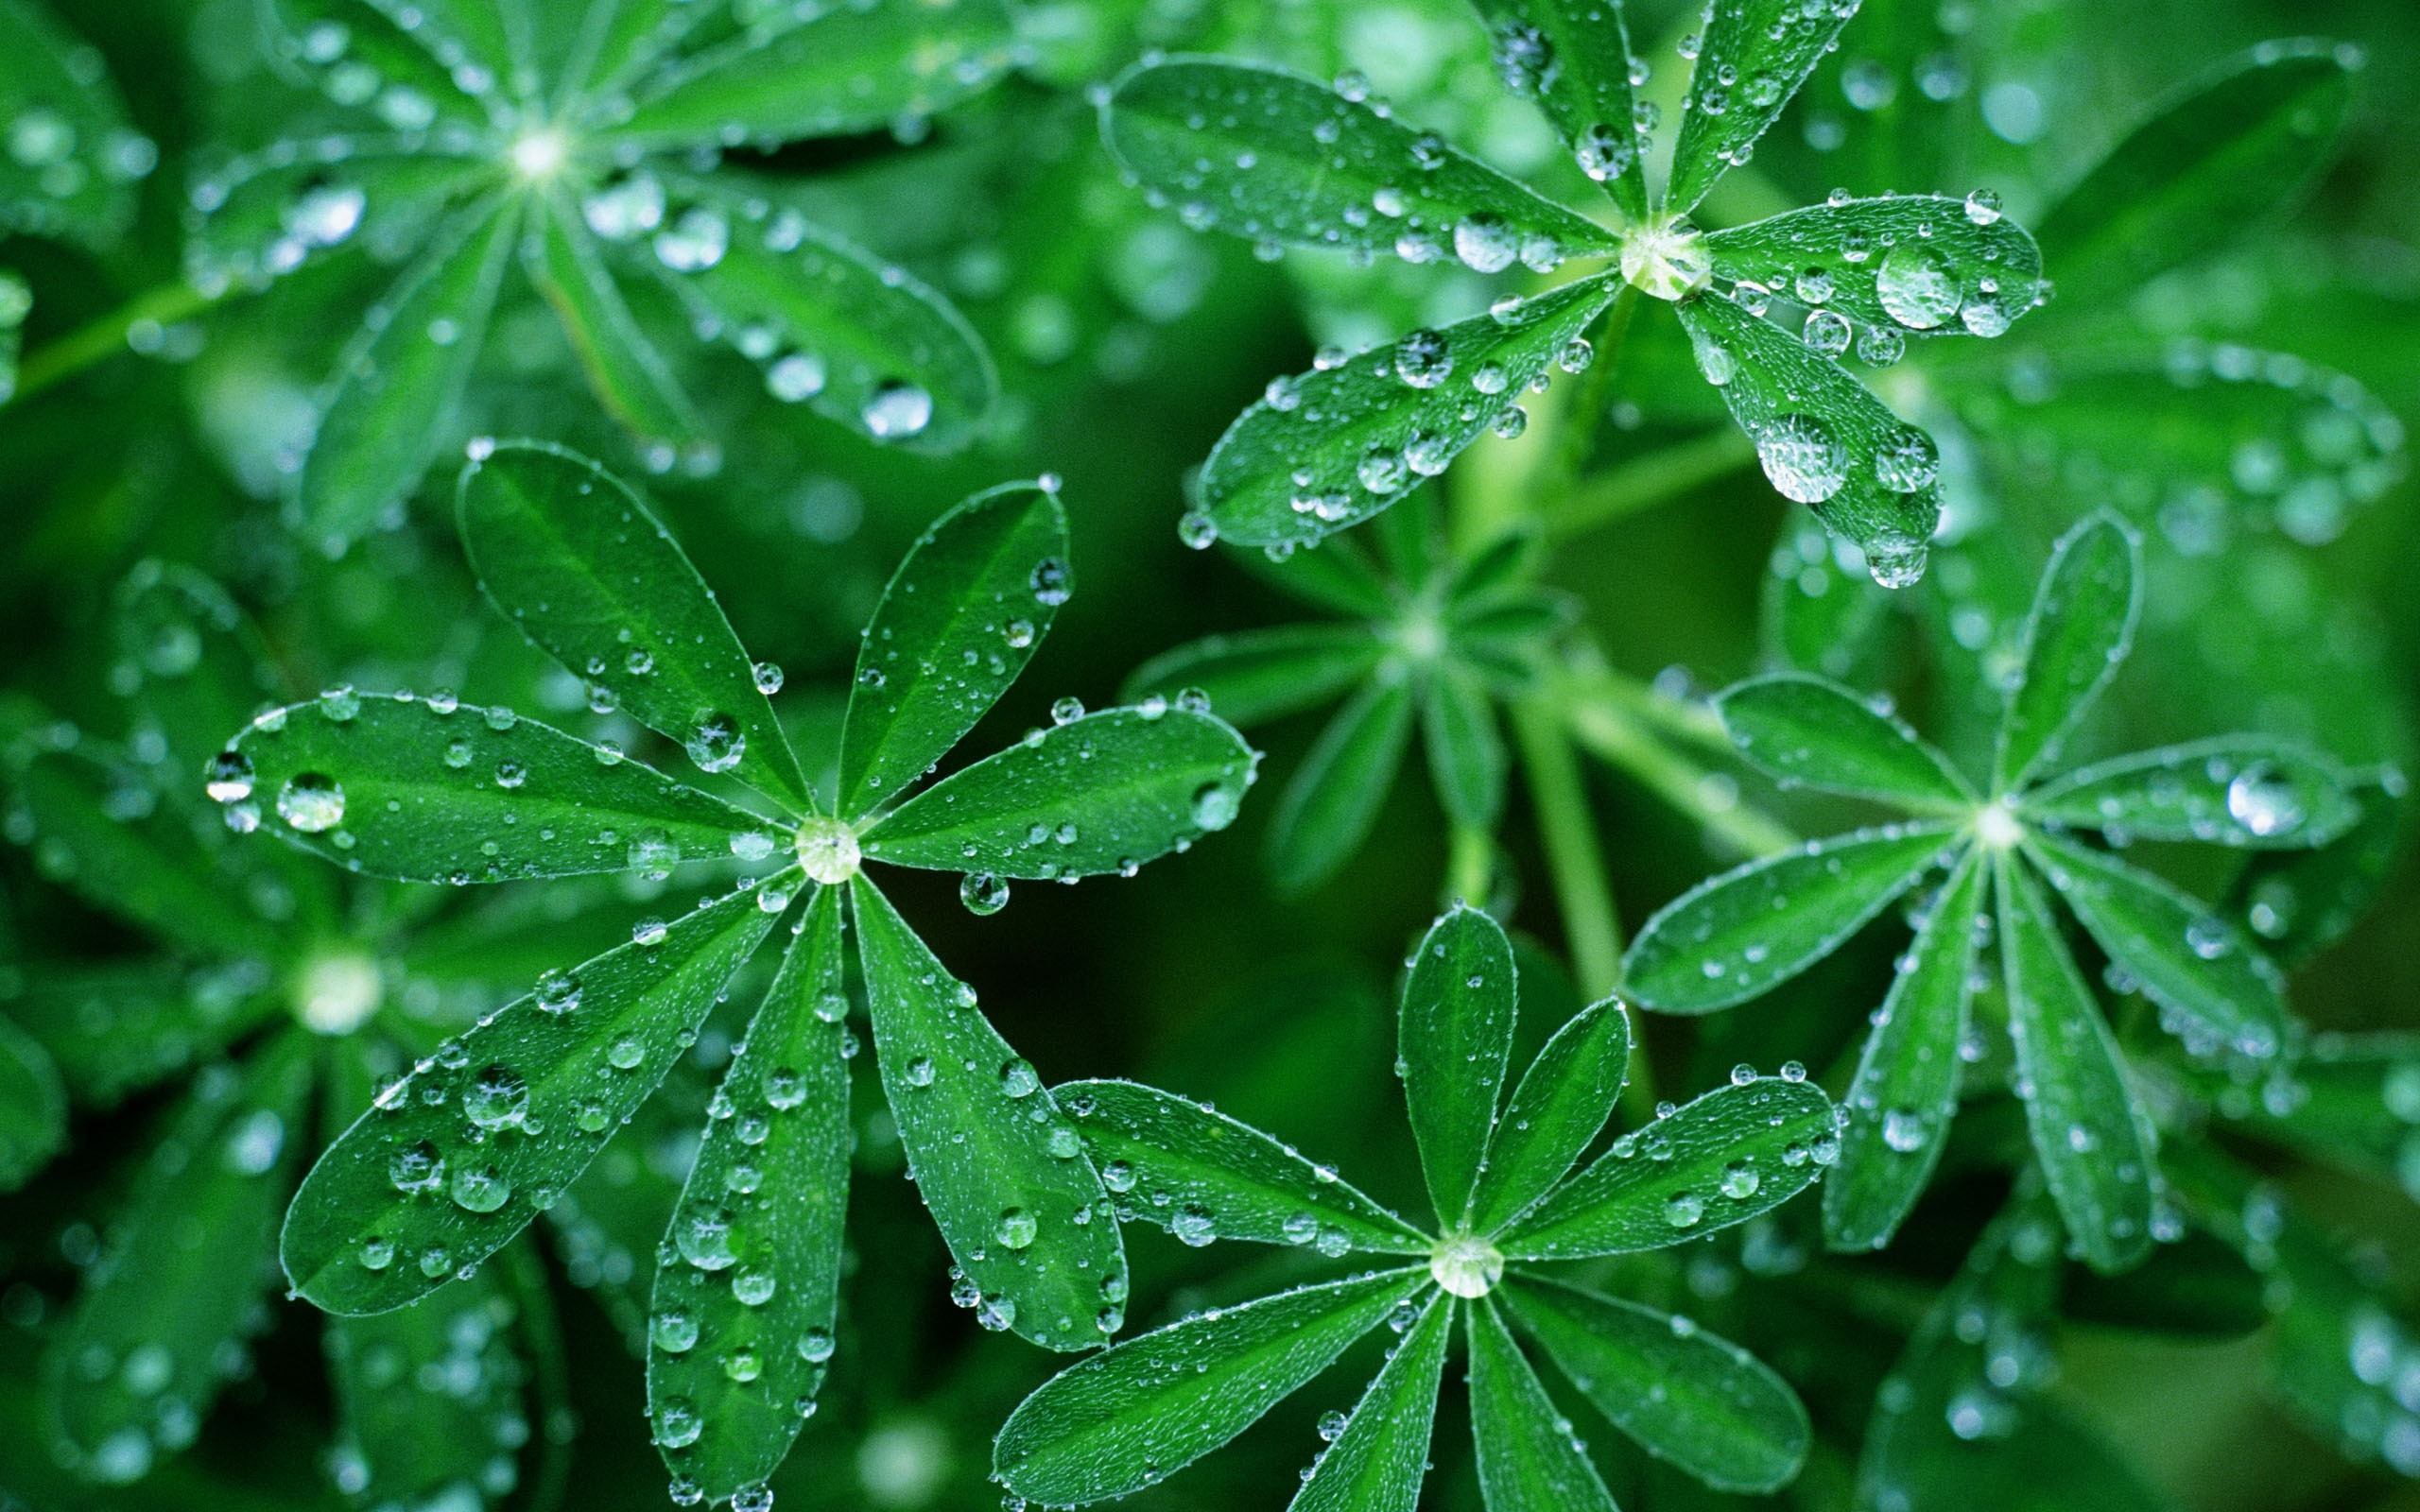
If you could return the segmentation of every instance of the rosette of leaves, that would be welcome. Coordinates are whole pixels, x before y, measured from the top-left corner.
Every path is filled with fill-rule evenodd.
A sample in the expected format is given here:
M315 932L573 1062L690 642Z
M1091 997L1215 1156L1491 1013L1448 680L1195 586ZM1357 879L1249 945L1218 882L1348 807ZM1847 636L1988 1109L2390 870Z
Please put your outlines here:
M2027 325L2024 339L1996 348L1927 343L1892 381L1928 428L1954 436L1974 464L1975 511L2031 520L2045 503L2116 508L2185 556L2211 556L2241 537L2272 533L2309 545L2334 539L2357 508L2380 495L2402 472L2403 425L2358 379L2271 343L2294 333L2285 321L2244 332L2196 315L2190 292L2218 256L2289 215L2334 157L2354 103L2358 52L2308 38L2265 42L2171 92L2050 201L2032 225L2060 295ZM1884 599L1860 588L1824 542L1801 533L1779 547L1767 591L1769 640L1792 663L1841 677L1869 660L1886 615ZM1856 137L1873 148L1868 165L1933 162L1977 122L1927 109L1913 84L1896 89ZM1847 64L1876 77L1947 54L1930 17L1910 11L1863 40L1863 54Z
M405 502L450 438L508 267L516 261L553 310L599 402L630 431L652 470L717 455L662 339L722 338L762 368L769 391L876 439L945 450L967 441L997 387L989 354L945 298L902 268L714 171L723 151L911 126L988 84L1011 62L1013 23L1000 0L805 8L765 0L621 0L592 6L443 3L400 8L360 0L263 0L263 26L274 64L351 112L345 130L318 129L247 154L196 185L188 275L205 292L268 282L354 246L411 259L342 352L321 397L315 437L294 477L292 515L314 540L337 547Z
M1530 683L1536 660L1573 618L1568 600L1530 581L1535 537L1512 534L1459 559L1439 548L1425 508L1415 502L1382 517L1379 564L1343 540L1291 560L1269 580L1318 608L1353 616L1346 622L1283 626L1207 637L1148 661L1129 678L1128 695L1171 696L1197 689L1222 716L1245 728L1344 699L1283 792L1269 837L1268 865L1280 889L1299 893L1333 876L1365 839L1401 767L1416 722L1440 805L1456 827L1483 835L1493 833L1502 807L1508 762L1495 704Z
M2032 1143L2057 1208L2088 1263L2113 1272L2138 1261L2151 1246L2160 1187L2152 1120L2132 1073L2050 909L2055 894L2108 958L2112 982L2144 995L2190 1051L2273 1059L2290 1048L2281 972L2232 918L2115 853L2133 840L2196 842L2261 850L2318 847L2351 827L2359 814L2344 773L2322 755L2262 736L2222 736L2059 770L2058 752L2126 657L2140 607L2140 541L2112 516L2095 515L2060 541L2039 582L1986 779L1978 784L1903 724L1840 685L1800 674L1752 679L1719 696L1723 724L1745 758L1781 781L1886 802L1910 816L1762 859L1700 885L1651 918L1626 956L1626 989L1642 1005L1670 1013L1705 1014L1755 998L1829 954L1889 905L1938 876L1848 1089L1841 1169L1824 1192L1825 1232L1833 1246L1854 1249L1886 1244L1930 1176L1960 1097L1961 1063L1983 1027L1973 1008L1979 995L2004 1014ZM1998 955L1997 991L1978 992L1987 939Z
M195 1440L220 1392L249 1370L249 1341L271 1323L277 1224L310 1154L398 1071L487 1011L562 930L561 919L513 905L435 915L434 897L341 877L282 853L234 846L197 780L216 748L209 732L248 716L278 684L251 622L216 585L189 570L146 563L117 595L112 683L132 716L121 744L53 729L23 753L9 778L10 828L44 873L160 946L160 954L97 962L28 960L7 1009L81 1112L102 1114L137 1096L169 1095L160 1121L140 1138L101 1228L102 1247L46 1347L47 1454L89 1482L122 1487ZM342 1491L380 1505L447 1498L472 1507L503 1501L533 1468L551 1485L564 1446L534 1424L561 1407L562 1367L550 1300L532 1258L518 1246L437 1306L377 1318L329 1317L322 1335L336 1403L330 1473ZM12 1066L7 1120L26 1117Z
M1698 45L1667 182L1651 190L1648 170L1656 109L1635 93L1644 76L1617 4L1484 0L1478 8L1506 85L1540 105L1584 174L1606 191L1605 224L1543 198L1368 100L1279 70L1195 57L1145 64L1121 78L1102 110L1105 139L1128 172L1196 227L1222 229L1273 247L1290 244L1422 262L1451 258L1490 274L1610 260L1616 264L1530 298L1508 295L1483 315L1276 381L1212 452L1184 537L1286 550L1371 518L1491 429L1518 432L1517 401L1558 369L1580 371L1591 359L1586 334L1613 304L1642 292L1674 305L1706 380L1719 388L1775 487L1861 549L1876 579L1894 588L1916 580L1939 515L1938 451L1838 364L1849 345L1895 352L1912 335L2002 334L2040 298L2040 259L2031 240L1985 197L1849 197L1709 234L1687 219L1726 168L1742 162L1857 9L1783 0L1716 0ZM1797 335L1763 318L1777 296L1810 311Z
M832 1350L848 1171L844 916L851 921L883 1086L913 1176L982 1321L1055 1349L1087 1348L1115 1330L1126 1277L1117 1223L1079 1136L1031 1066L1014 1054L861 868L868 863L970 873L964 895L986 911L1005 900L1006 879L1067 880L1133 870L1230 822L1253 773L1253 754L1226 724L1189 707L1053 712L1059 723L905 798L990 708L1033 655L1070 588L1064 512L1052 487L1014 484L974 496L938 521L903 560L865 632L838 755L837 802L809 784L769 699L780 674L748 658L709 590L640 498L595 464L548 446L482 446L460 480L460 529L469 557L496 607L608 703L674 742L700 774L735 783L735 801L505 710L387 695L324 698L255 717L219 759L220 790L272 833L351 869L404 881L461 884L738 860L762 873L675 918L642 920L628 944L559 971L392 1081L310 1171L285 1222L281 1255L298 1294L338 1315L389 1314L476 1266L553 1203L651 1094L744 964L785 918L793 920L782 962L712 1105L702 1145L659 1253L648 1360L649 1414L679 1495L757 1500L812 1405Z
M1806 1412L1788 1385L1749 1353L1683 1319L1552 1279L1539 1268L1556 1262L1663 1248L1768 1211L1816 1180L1836 1151L1835 1108L1802 1076L1761 1077L1743 1066L1727 1085L1621 1138L1574 1177L1570 1170L1601 1131L1624 1083L1630 1047L1625 1009L1610 998L1580 1012L1548 1040L1506 1101L1517 990L1512 945L1492 918L1460 906L1438 920L1410 958L1399 1025L1399 1069L1436 1224L1424 1231L1292 1148L1200 1104L1128 1081L1080 1082L1060 1091L1127 1215L1164 1226L1190 1245L1226 1238L1379 1258L1378 1268L1193 1314L1073 1366L1037 1390L1010 1418L995 1441L994 1474L1012 1495L1053 1506L1105 1501L1152 1486L1234 1438L1372 1333L1392 1330L1391 1352L1350 1413L1331 1413L1293 1507L1410 1510L1419 1499L1443 1371L1458 1321L1464 1326L1479 1486L1491 1509L1612 1507L1600 1477L1512 1336L1517 1324L1614 1425L1654 1453L1718 1489L1770 1491L1794 1477L1809 1442Z

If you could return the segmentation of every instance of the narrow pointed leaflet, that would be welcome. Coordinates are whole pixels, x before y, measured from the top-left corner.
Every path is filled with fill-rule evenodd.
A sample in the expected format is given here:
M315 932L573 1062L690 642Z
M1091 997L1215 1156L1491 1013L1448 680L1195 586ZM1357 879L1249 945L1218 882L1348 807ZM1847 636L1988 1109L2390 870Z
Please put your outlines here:
M67 1135L67 1095L58 1069L40 1042L11 1021L0 1017L0 1193L15 1192L65 1145Z
M870 883L860 876L850 886L881 1075L914 1179L959 1267L976 1295L978 1319L1052 1349L1072 1350L1098 1345L1118 1327L1128 1280L1117 1224L1078 1132L1029 1064L1018 1057L976 1007L973 990L953 979Z
M1279 627L1210 636L1154 657L1132 675L1125 687L1130 702L1150 694L1171 698L1186 688L1200 688L1219 716L1243 728L1318 706L1367 679L1388 652L1384 643L1365 626L1314 624Z
M1774 120L1856 12L1856 0L1712 0L1705 9L1705 24L1683 111L1666 201L1672 214L1686 214L1729 166L1745 163L1755 141Z
M498 444L464 470L458 496L464 546L491 599L532 642L593 686L608 690L623 712L681 745L700 771L729 774L799 812L815 811L803 775L750 660L712 593L669 534L634 492L595 463L550 445Z
M2104 512L2084 521L2062 537L2048 563L2027 622L2022 669L2010 688L1995 765L1996 784L2004 790L2019 786L2045 762L2055 758L2059 745L2081 720L2128 653L2141 604L2140 543L2131 530Z
M375 1314L416 1301L466 1267L475 1267L554 1202L659 1084L729 982L774 922L752 888L734 893L564 972L548 972L531 995L516 1000L393 1085L319 1159L287 1213L281 1247L286 1272L298 1293L330 1313Z
M1833 201L1707 234L1704 244L1718 277L1754 282L1780 298L1808 306L1810 325L1822 330L1814 312L1831 311L1872 326L1923 334L1999 335L2034 307L2043 274L2041 254L2031 236L1988 200L1922 195Z
M1564 1176L1604 1125L1626 1083L1632 1040L1627 1013L1618 1000L1607 999L1584 1009L1554 1033L1524 1074L1496 1125L1471 1204L1471 1228L1491 1235L1520 1215Z
M661 461L695 449L704 439L701 421L665 356L638 323L575 204L561 189L549 189L532 232L523 241L522 257L527 272L554 311L598 401Z
M1477 676L1454 662L1442 662L1428 671L1420 709L1425 748L1442 804L1455 822L1481 832L1492 831L1501 811L1507 776L1507 754L1487 695Z
M1492 1138L1512 1043L1516 1005L1516 975L1510 939L1492 917L1460 905L1437 920L1413 954L1400 1008L1398 1065L1426 1180L1439 1216L1449 1230L1461 1227Z
M1650 140L1641 126L1633 86L1636 60L1632 51L1622 0L1478 0L1476 7L1488 30L1492 56L1499 79L1516 94L1533 96L1585 175L1604 188L1630 225L1642 225L1650 215L1646 173Z
M807 905L803 926L722 1080L708 1128L674 1214L654 1279L648 1362L649 1411L666 1468L717 1501L763 1481L781 1464L816 1397L834 1349L851 1149L841 893L823 886Z
M2121 757L2069 772L2025 794L2022 802L2029 816L2078 829L2103 830L2139 839L2208 841L2257 849L2300 849L2326 844L2353 827L2360 812L2351 781L2332 761L2302 748L2258 736L2224 736Z
M1479 1481L1487 1512L1615 1512L1615 1503L1571 1428L1512 1338L1491 1299L1472 1301L1466 1313L1469 1353L1468 1384Z
M1443 1292L1432 1292L1331 1443L1320 1452L1287 1512L1414 1512L1425 1474L1444 1364L1456 1313L1455 1304Z
M1403 761L1413 720L1412 691L1408 679L1379 678L1361 688L1329 722L1282 794L1268 835L1270 872L1281 893L1301 893L1334 874L1366 836Z
M156 146L130 128L124 96L103 68L99 55L30 0L0 2L0 119L9 122L9 151L0 154L0 228L69 238L96 247L122 232L135 212L135 185L159 160Z
M1715 700L1726 731L1744 756L1785 783L1802 783L1824 790L1889 800L1932 812L1964 812L1978 801L1970 787L1943 756L1899 720L1838 684L1800 673L1755 679L1726 689Z

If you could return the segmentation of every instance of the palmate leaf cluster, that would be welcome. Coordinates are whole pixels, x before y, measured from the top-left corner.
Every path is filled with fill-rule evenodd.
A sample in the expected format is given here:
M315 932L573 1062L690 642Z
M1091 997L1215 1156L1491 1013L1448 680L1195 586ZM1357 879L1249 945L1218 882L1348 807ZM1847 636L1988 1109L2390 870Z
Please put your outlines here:
M1118 1501L1392 1512L1779 1504L1880 1512L1980 1507L2385 1504L2420 1469L2420 1322L2400 1232L2420 1181L2420 1047L2400 1006L2408 655L2409 198L2359 46L2195 18L1849 0L1030 7L990 0L131 0L126 13L0 0L0 468L19 493L1 693L0 1503L501 1511L579 1505L1064 1506ZM1122 689L1112 708L1007 698L1032 662L1052 690ZM1435 802L1394 800L1416 735Z

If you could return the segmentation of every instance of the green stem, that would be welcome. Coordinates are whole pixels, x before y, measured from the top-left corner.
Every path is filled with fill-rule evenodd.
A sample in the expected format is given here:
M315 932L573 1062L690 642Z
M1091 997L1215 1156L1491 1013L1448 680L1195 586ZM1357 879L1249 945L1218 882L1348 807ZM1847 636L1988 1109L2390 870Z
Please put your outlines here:
M139 295L108 315L103 316L29 353L21 364L15 400L21 403L115 354L127 351L129 335L137 325L147 322L164 325L186 319L211 307L225 296L206 294L182 282L159 285Z
M1784 826L1732 796L1720 798L1717 771L1681 751L1629 703L1566 670L1553 685L1572 739L1591 754L1633 778L1678 811L1697 816L1713 837L1740 854L1753 857L1776 853L1799 845L1799 837Z
M1529 777L1537 823L1579 985L1590 1001L1611 995L1620 986L1623 935L1580 769L1562 720L1550 700L1533 695L1516 701L1512 711L1515 735Z
M1477 907L1486 908L1491 902L1494 867L1493 860L1494 845L1492 835L1486 830L1457 824L1451 830L1447 880L1448 902L1459 900Z
M1635 285L1625 283L1616 296L1604 321L1591 366L1580 376L1575 398L1564 410L1564 422L1554 453L1555 476L1547 496L1558 503L1567 499L1593 450L1596 437L1607 407L1606 399L1640 295Z
M1735 426L1725 424L1704 436L1641 456L1598 474L1563 495L1544 518L1548 536L1558 538L1577 535L1678 498L1709 482L1743 469L1756 456L1753 443Z

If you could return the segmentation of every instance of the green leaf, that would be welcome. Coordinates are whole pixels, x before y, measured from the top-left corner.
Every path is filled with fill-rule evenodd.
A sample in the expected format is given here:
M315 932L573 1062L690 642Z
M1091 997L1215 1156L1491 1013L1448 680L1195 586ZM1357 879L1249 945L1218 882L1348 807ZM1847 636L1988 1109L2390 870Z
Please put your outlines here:
M0 1193L15 1192L66 1145L67 1095L59 1070L40 1042L11 1021L0 1017Z
M2035 884L2006 850L1994 855L1999 943L2018 1075L2030 1089L2025 1100L2032 1144L2067 1228L2087 1263L2102 1272L2125 1269L2149 1252L2155 1186L2155 1135L2130 1083L2119 1051Z
M333 554L407 502L454 429L461 398L484 340L502 275L517 238L518 201L491 198L472 204L447 223L424 254L365 318L361 329L342 352L322 399L315 438L298 475L291 515L316 543Z
M343 691L266 714L245 729L231 747L249 766L230 813L353 870L406 881L467 883L672 867L680 859L727 859L749 834L769 845L774 826L652 769L506 710Z
M1301 1288L1237 1306L1201 1313L1085 1359L1046 1383L1013 1411L994 1440L994 1475L1012 1494L1051 1505L1077 1505L1125 1495L1159 1482L1232 1439L1336 1361L1353 1343L1378 1327L1402 1303L1430 1286L1426 1267L1413 1267Z
M1389 650L1368 626L1315 624L1281 627L1210 636L1158 655L1135 670L1127 680L1124 691L1130 703L1150 693L1170 697L1189 687L1207 694L1212 710L1238 727L1249 727L1320 705L1370 678Z
M2395 795L2404 787L2399 776L2391 782L2367 772L2349 789L2360 817L2344 834L2315 850L2265 852L2255 854L2238 879L2234 905L2244 924L2279 964L2292 968L2344 936L2367 911L2391 874L2400 850L2404 808Z
M833 1348L851 1153L840 892L825 886L808 903L802 929L719 1087L716 1108L666 1238L674 1259L657 1264L652 1300L647 1387L657 1444L671 1473L693 1481L714 1501L764 1481L784 1459L822 1381Z
M958 1265L979 1294L978 1317L1048 1349L1068 1350L1096 1346L1115 1330L1128 1279L1116 1223L1077 1131L1039 1078L974 1006L974 991L952 978L875 888L861 876L853 884L852 896L880 1073L913 1178Z
M183 1445L158 1411L164 1401L182 1402L198 1418L226 1382L225 1356L253 1329L269 1277L267 1263L277 1217L304 1142L313 1044L299 1029L273 1041L213 1094L199 1090L179 1108L164 1138L148 1152L104 1250L50 1346L53 1397L59 1426L91 1481L121 1485L142 1477L155 1458Z
M1282 894L1300 894L1334 875L1366 836L1400 769L1412 721L1413 708L1409 679L1369 681L1330 721L1285 789L1269 831L1268 858L1272 879Z
M1374 565L1357 541L1344 541L1328 549L1293 552L1274 559L1262 550L1229 546L1222 555L1248 575L1307 605L1354 617L1374 620L1389 618L1399 610L1401 590Z
M1885 713L1840 684L1799 673L1754 679L1725 690L1714 700L1732 741L1751 762L1786 783L1803 782L1819 789L1893 800L1927 812L1964 813L1979 801L1970 787L1942 755L1893 713Z
M606 129L614 140L655 146L771 146L793 140L885 130L936 113L993 82L1013 61L1014 20L1003 0L927 0L917 5L809 9L749 29L668 67L643 88L628 117Z
M804 813L816 811L804 780L750 660L716 599L680 547L635 492L594 462L552 445L520 443L498 446L464 470L458 492L459 524L466 550L492 601L536 644L576 675L610 691L623 712L682 745L700 770L730 774Z
M2108 513L2096 513L2061 537L2045 570L2026 624L2020 679L2010 686L1995 764L1995 787L2003 792L2021 787L2033 772L2050 759L2127 656L2142 601L2139 540Z
M1919 577L1941 510L1938 449L1923 429L1905 423L1849 373L1790 335L1720 296L1702 296L1677 305L1702 373L1718 387L1739 426L1755 445L1766 476L1783 495L1809 506L1827 529L1853 541L1864 554L1869 570L1884 587L1907 587Z
M1280 380L1229 428L1204 466L1200 507L1221 539L1249 547L1312 542L1378 514L1427 472L1441 472L1519 399L1608 305L1616 286L1602 277L1575 282L1511 307L1501 319L1489 313L1436 330L1421 330L1332 368Z
M775 921L751 887L685 913L645 943L622 945L541 984L538 993L510 1003L395 1084L320 1156L288 1211L281 1246L286 1274L301 1296L332 1314L374 1314L416 1301L506 1244L558 1197L661 1082L731 980Z
M1109 710L1056 725L925 789L874 821L862 837L865 857L896 865L1021 878L1057 879L1127 873L1232 822L1253 774L1255 755L1230 726L1207 714L1163 707L1157 713L1136 709Z
M1604 187L1629 223L1642 225L1650 216L1646 165L1651 145L1647 133L1637 128L1632 77L1634 62L1621 0L1477 0L1476 8L1488 30L1498 76L1518 94L1533 96L1585 174Z
M844 818L869 812L932 768L997 700L1033 654L1070 591L1066 520L1055 491L1017 483L976 494L937 520L911 548L891 577L860 646L839 755L838 811Z
M1397 1062L1426 1182L1441 1219L1450 1230L1465 1224L1494 1129L1511 1050L1517 1003L1517 977L1510 940L1494 918L1460 904L1435 921L1412 956L1400 1007Z
M718 330L760 362L768 389L778 400L801 404L875 440L934 452L956 450L973 440L998 395L997 370L980 337L943 295L910 272L788 211L769 212L762 199L733 194L708 181L683 186L707 198L673 222L724 249L709 265L676 273L655 258L653 270L685 305L700 329Z
M31 289L23 277L11 269L0 268L0 406L14 397L18 386L24 324L32 312L33 299Z
M142 739L158 739L178 788L193 792L223 740L273 699L275 689L268 650L254 626L219 584L189 568L147 559L130 571L114 596L112 628L119 658L112 679L132 701Z
M1171 1228L1189 1244L1208 1244L1213 1238L1312 1246L1333 1257L1352 1250L1426 1256L1431 1245L1414 1227L1289 1147L1206 1106L1130 1081L1083 1081L1055 1090L1114 1194L1141 1193L1144 1200L1131 1202L1134 1217Z
M499 126L498 73L509 58L497 51L475 57L459 47L463 9L451 4L411 8L414 30L402 25L401 8L349 0L258 0L247 9L259 23L264 59L287 83L319 91L348 111L363 109L400 131L448 135ZM473 63L465 77L487 74L476 93L458 86L453 64ZM492 23L501 8L485 8Z
M1433 1294L1354 1408L1341 1433L1319 1454L1287 1512L1414 1512L1425 1473L1455 1308L1442 1291Z
M1799 0L1715 0L1706 9L1706 20L1683 112L1665 203L1669 212L1679 215L1694 208L1732 162L1740 162L1839 37L1855 7L1836 4L1807 5Z
M440 143L424 132L313 135L282 140L199 176L190 194L196 209L183 254L186 280L202 291L259 287L354 249L400 249L428 245L439 237L454 202L500 185L500 170L493 157Z
M559 189L551 189L522 245L522 261L532 281L553 309L598 401L658 458L668 463L704 440L701 422L668 363L636 320L575 204Z
M2034 307L2042 274L2042 254L2028 232L1986 205L1930 194L1828 202L1707 234L1704 244L1718 278L1755 283L1782 298L1893 331L1996 336Z
M1886 661L1901 620L1893 594L1869 579L1860 557L1843 551L1819 525L1809 521L1797 529L1783 531L1773 549L1760 596L1760 635L1765 661L1772 665L1803 669L1858 687L1884 683L1890 664ZM1843 565L1841 556L1849 556L1854 565Z
M1454 256L1481 272L1501 272L1521 260L1537 268L1614 250L1616 243L1603 229L1453 148L1317 81L1276 68L1208 59L1182 58L1137 67L1119 79L1102 115L1104 139L1119 163L1157 196L1176 202L1187 223L1270 242L1427 260Z
M2055 890L2108 954L2162 1010L2167 1022L2194 1048L2214 1052L2221 1047L2257 1059L2274 1057L2284 1048L2288 1022L2282 976L2229 919L2166 882L2106 854L2051 834L2036 833L2027 842Z
M158 805L156 794L123 768L106 766L78 750L45 751L26 763L15 776L13 804L31 826L34 859L44 874L101 908L212 959L242 954L273 958L281 950L277 934L246 899L229 886L231 876L199 844L183 805Z
M1455 823L1478 831L1493 831L1502 809L1507 772L1506 750L1485 689L1473 673L1448 661L1438 663L1422 682L1421 713L1426 754L1442 804Z
M2353 91L2350 70L2323 41L2267 41L2157 107L2156 112L2113 147L2041 220L2038 238L2050 249L2064 304L2090 311L2127 295L2155 275L2231 241L2296 198L2331 160L2333 145L2350 113Z
M97 248L124 232L135 213L135 183L149 173L159 155L152 144L131 129L125 102L96 50L53 21L43 7L22 0L0 0L0 119L9 122L9 151L0 154L0 229L71 239Z
M256 961L198 971L169 960L155 960L44 970L0 991L0 1002L17 1025L41 1044L78 1106L104 1109L226 1047L286 1006L284 996L262 991L267 973Z
M1771 1492L1793 1479L1807 1453L1811 1432L1806 1410L1782 1378L1739 1346L1702 1331L1691 1321L1576 1287L1524 1279L1503 1289L1503 1305L1610 1421L1654 1454L1719 1491Z
M1959 833L1947 821L1881 826L1807 844L1795 850L1759 859L1701 884L1651 916L1629 950L1624 973L1625 989L1643 1005L1671 1013L1704 1013L1758 997L1830 954L1945 859Z
M2331 842L2356 823L2360 812L2348 776L2331 761L2297 746L2256 735L2230 735L2124 756L2068 773L2026 794L2021 802L2029 816L2078 829L2105 830L2132 839L2192 840L2262 849L2305 849Z
M1838 1154L1835 1108L1820 1088L1806 1081L1762 1077L1724 1086L1616 1141L1611 1149L1512 1226L1499 1245L1507 1258L1557 1259L1632 1252L1673 1246L1771 1211L1815 1180Z
M1824 1186L1823 1206L1826 1243L1840 1250L1877 1249L1887 1245L1923 1191L1941 1157L1959 1102L1960 1047L1966 1030L1990 874L1979 852L1970 850L1956 864L1900 965L1861 1052L1846 1099L1841 1161Z
M1513 1342L1492 1300L1475 1300L1468 1312L1469 1367L1468 1385L1475 1438L1478 1474L1487 1512L1615 1512L1615 1503L1573 1432Z
M1608 998L1582 1010L1555 1032L1530 1065L1496 1124L1471 1205L1470 1228L1492 1235L1527 1210L1561 1179L1603 1127L1626 1082L1632 1042L1628 1016L1620 1002Z

